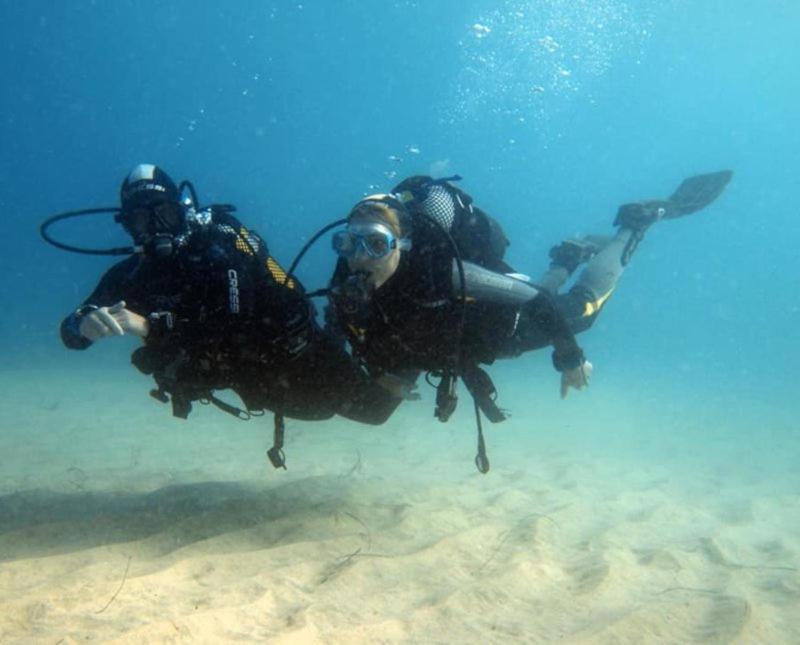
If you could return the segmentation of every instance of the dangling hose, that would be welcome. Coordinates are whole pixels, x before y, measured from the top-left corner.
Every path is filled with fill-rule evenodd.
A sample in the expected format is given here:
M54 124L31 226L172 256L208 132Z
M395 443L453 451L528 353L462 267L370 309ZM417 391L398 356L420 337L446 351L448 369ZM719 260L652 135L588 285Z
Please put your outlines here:
M99 214L120 213L122 209L114 207L108 207L104 208L94 208L69 211L54 215L48 218L40 225L39 230L40 234L45 241L54 246L63 250L88 255L129 255L136 252L135 247L130 246L105 249L92 249L70 245L59 241L55 239L49 234L48 229L55 223L62 220L78 217Z
M116 247L108 249L93 249L71 245L58 241L50 235L49 228L58 221L78 217L99 214L122 214L122 209L118 207L101 207L68 211L54 215L43 221L39 228L40 235L48 243L60 249L76 253L91 255L130 255L140 250L135 246ZM184 180L179 185L179 193L182 194L184 190L188 190L192 201L192 207L197 210L201 210L195 188L190 181ZM235 207L228 205L220 205L228 211L234 211ZM182 199L182 204L185 205Z
M178 189L179 195L182 195L184 190L188 189L192 202L192 207L200 211L199 200L194 186L190 180L184 180L179 184Z
M302 248L293 261L286 273L284 284L292 277L299 263L313 244L326 233L336 227L347 223L347 218L342 218L331 223L325 226L316 233Z

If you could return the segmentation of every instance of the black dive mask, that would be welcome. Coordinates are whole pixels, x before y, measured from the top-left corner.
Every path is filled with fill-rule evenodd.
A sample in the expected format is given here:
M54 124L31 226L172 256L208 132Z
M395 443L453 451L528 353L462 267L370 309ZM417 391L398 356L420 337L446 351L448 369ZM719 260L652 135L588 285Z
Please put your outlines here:
M146 256L157 259L162 259L170 257L178 246L176 238L186 231L185 211L183 205L172 202L162 202L151 206L139 207L121 211L115 218L132 238L137 247L141 248Z
M115 218L137 244L147 244L153 237L164 236L175 236L185 231L185 216L184 209L181 204L172 202L163 202L150 206L137 207L121 211Z

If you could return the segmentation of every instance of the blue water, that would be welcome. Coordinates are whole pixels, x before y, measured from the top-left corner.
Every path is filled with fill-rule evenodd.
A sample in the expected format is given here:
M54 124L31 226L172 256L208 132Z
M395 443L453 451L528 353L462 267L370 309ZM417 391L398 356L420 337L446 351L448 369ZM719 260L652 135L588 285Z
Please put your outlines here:
M420 1L338 0L204 2L137 0L26 3L0 0L0 205L5 233L0 238L0 342L4 370L12 375L45 366L69 378L76 365L104 364L125 371L130 345L117 344L79 357L61 347L56 326L88 293L112 260L64 253L41 242L36 229L44 216L67 209L117 204L119 183L134 163L156 162L177 178L192 179L204 202L234 202L242 220L259 230L285 266L313 231L344 214L364 193L386 190L411 173L462 174L462 187L503 224L513 243L507 257L518 270L535 275L546 269L549 246L574 233L607 233L619 203L667 196L689 175L730 168L736 174L717 203L693 217L652 228L596 326L580 339L597 370L589 396L656 405L677 415L693 435L709 430L729 443L779 444L796 433L799 407L794 380L800 349L798 182L800 164L799 3L793 0L748 3L719 0L457 0ZM109 220L97 219L58 229L71 242L102 246L125 245L125 236ZM545 353L492 369L510 393L530 369L544 374L550 358ZM299 269L308 288L323 287L335 259L323 242ZM549 372L522 396L554 398L558 381Z
M662 227L646 241L607 314L608 326L591 342L597 358L620 354L638 362L638 368L670 373L683 363L702 374L704 386L783 396L798 352L795 255L797 226L793 201L800 140L794 121L800 81L793 67L798 52L793 29L800 12L795 2L772 0L756 10L719 2L603 2L239 2L223 8L207 3L114 2L2 3L2 205L7 233L2 238L2 342L7 366L38 357L61 358L54 325L90 288L108 261L65 254L40 243L35 226L48 213L71 208L115 204L120 180L132 164L149 160L195 182L203 199L235 202L243 219L260 229L279 258L288 263L307 234L344 212L365 191L390 188L393 179L417 172L461 173L464 188L504 224L514 242L508 254L517 267L534 274L546 267L546 249L562 237L579 232L607 231L618 203L668 194L685 175L724 168L735 169L735 179L719 202L696 218ZM124 243L122 232L100 222L65 233L88 243ZM324 245L302 269L309 286L323 284L332 260Z

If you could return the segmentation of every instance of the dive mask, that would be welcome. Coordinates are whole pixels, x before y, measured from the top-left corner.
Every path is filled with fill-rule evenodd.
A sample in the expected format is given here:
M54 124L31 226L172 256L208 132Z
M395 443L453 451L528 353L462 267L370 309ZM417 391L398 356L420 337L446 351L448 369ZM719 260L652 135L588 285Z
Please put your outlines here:
M332 245L334 250L339 256L347 258L356 256L360 251L373 259L382 259L389 255L393 249L407 250L411 249L411 240L406 238L397 238L388 226L378 223L361 224L349 225L346 230L335 233L332 239Z
M177 234L183 231L185 225L184 210L180 204L172 202L163 202L150 206L135 207L121 212L115 218L125 229L133 239L137 241L157 235L170 234Z

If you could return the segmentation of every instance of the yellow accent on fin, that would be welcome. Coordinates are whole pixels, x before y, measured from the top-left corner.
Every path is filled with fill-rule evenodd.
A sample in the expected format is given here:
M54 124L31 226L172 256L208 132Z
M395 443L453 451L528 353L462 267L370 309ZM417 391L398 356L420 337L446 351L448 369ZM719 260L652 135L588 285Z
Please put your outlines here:
M583 317L587 317L592 315L599 311L602 307L606 301L613 293L614 289L612 288L611 290L597 300L593 302L587 302L583 313Z

